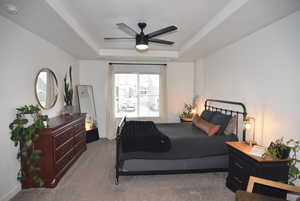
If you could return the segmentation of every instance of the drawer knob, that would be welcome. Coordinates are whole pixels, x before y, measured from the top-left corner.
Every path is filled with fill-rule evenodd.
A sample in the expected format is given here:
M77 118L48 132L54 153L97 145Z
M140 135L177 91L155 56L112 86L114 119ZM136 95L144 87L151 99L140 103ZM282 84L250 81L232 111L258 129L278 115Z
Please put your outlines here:
M241 169L243 169L243 166L236 162L234 164Z
M56 181L56 179L53 179L51 183L52 184L54 184Z

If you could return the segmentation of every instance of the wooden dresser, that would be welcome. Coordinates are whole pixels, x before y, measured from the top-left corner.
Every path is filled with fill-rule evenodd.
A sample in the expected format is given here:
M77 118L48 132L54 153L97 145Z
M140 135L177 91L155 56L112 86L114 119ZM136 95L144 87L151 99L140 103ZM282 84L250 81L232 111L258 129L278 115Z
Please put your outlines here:
M34 146L42 151L41 158L37 165L40 168L39 175L45 183L43 187L52 188L56 186L59 181L65 173L86 149L85 132L85 114L75 114L71 116L60 116L53 118L49 119L48 123L48 127L43 129L39 131L39 138L34 142ZM22 181L22 188L27 188L38 187L31 179L29 175L23 183ZM25 160L22 160L22 168L28 173L26 170L26 164Z
M272 180L275 181L287 182L288 178L288 173L289 169L288 164L289 159L278 160L274 160L271 158L261 158L250 154L252 147L244 142L227 142L229 150L229 171L227 179L226 186L233 191L240 190L246 190L247 184L248 184L249 176L254 176ZM286 191L275 188L269 187L258 184L254 186L254 192L280 198L286 198Z

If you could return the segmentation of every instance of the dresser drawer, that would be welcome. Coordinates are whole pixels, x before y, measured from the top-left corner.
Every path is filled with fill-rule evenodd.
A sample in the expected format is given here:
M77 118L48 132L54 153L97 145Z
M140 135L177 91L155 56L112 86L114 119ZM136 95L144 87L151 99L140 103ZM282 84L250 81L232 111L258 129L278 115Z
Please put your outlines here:
M239 157L234 154L230 154L229 157L230 162L229 166L230 172L231 172L248 177L254 173L253 167L254 168L255 168L255 164L254 166L250 161L243 159Z
M63 156L60 160L56 162L56 168L55 166L56 173L60 172L72 159L74 155L74 152L72 148L70 151Z
M74 138L70 138L70 139L56 149L55 154L55 161L58 161L59 160L65 155L73 148L74 142Z
M83 122L80 122L80 123L73 125L73 130L74 134L80 133L85 131L85 126Z
M255 168L255 165L249 160L243 156L236 152L230 152L229 155L229 161L230 159L229 168L229 174L228 174L230 182L239 189L241 190L245 190L247 186L249 178L249 176L253 175L255 174L255 170L252 168Z
M77 134L77 135L74 136L74 145L75 147L78 143L82 142L80 143L84 143L85 139L85 131L81 131L83 132Z
M86 150L86 144L84 143L78 143L80 144L76 144L78 145L74 147L74 157L76 157L80 155L80 154Z
M53 135L59 135L66 132L67 131L72 129L72 127L73 123L71 123L73 122L69 123L61 127L59 127L54 130L53 131Z
M230 175L232 176L228 176L226 185L229 185L231 190L235 191L240 190L246 190L246 188L248 184L249 183L239 177L238 175Z
M55 146L57 148L61 145L63 144L71 138L72 138L73 134L72 128L67 128L69 129L66 129L58 133L54 136Z

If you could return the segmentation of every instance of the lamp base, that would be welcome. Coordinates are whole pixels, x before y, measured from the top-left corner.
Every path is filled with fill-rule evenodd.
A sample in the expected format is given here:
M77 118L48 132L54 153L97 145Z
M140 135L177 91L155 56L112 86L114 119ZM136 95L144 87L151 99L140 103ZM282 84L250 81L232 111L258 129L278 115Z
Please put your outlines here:
M252 146L257 145L257 142L253 140L248 140L250 141L244 141L248 144L250 145L248 146Z

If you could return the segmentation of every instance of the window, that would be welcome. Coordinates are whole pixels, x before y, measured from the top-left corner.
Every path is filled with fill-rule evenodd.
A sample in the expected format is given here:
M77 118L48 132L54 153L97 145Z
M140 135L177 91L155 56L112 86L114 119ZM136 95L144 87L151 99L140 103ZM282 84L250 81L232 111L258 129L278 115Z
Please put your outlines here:
M159 74L126 73L125 73L116 73L115 76L115 98L114 102L115 108L115 117L121 117L126 115L128 117L159 117L159 104L160 100L159 93L160 86L159 79Z

